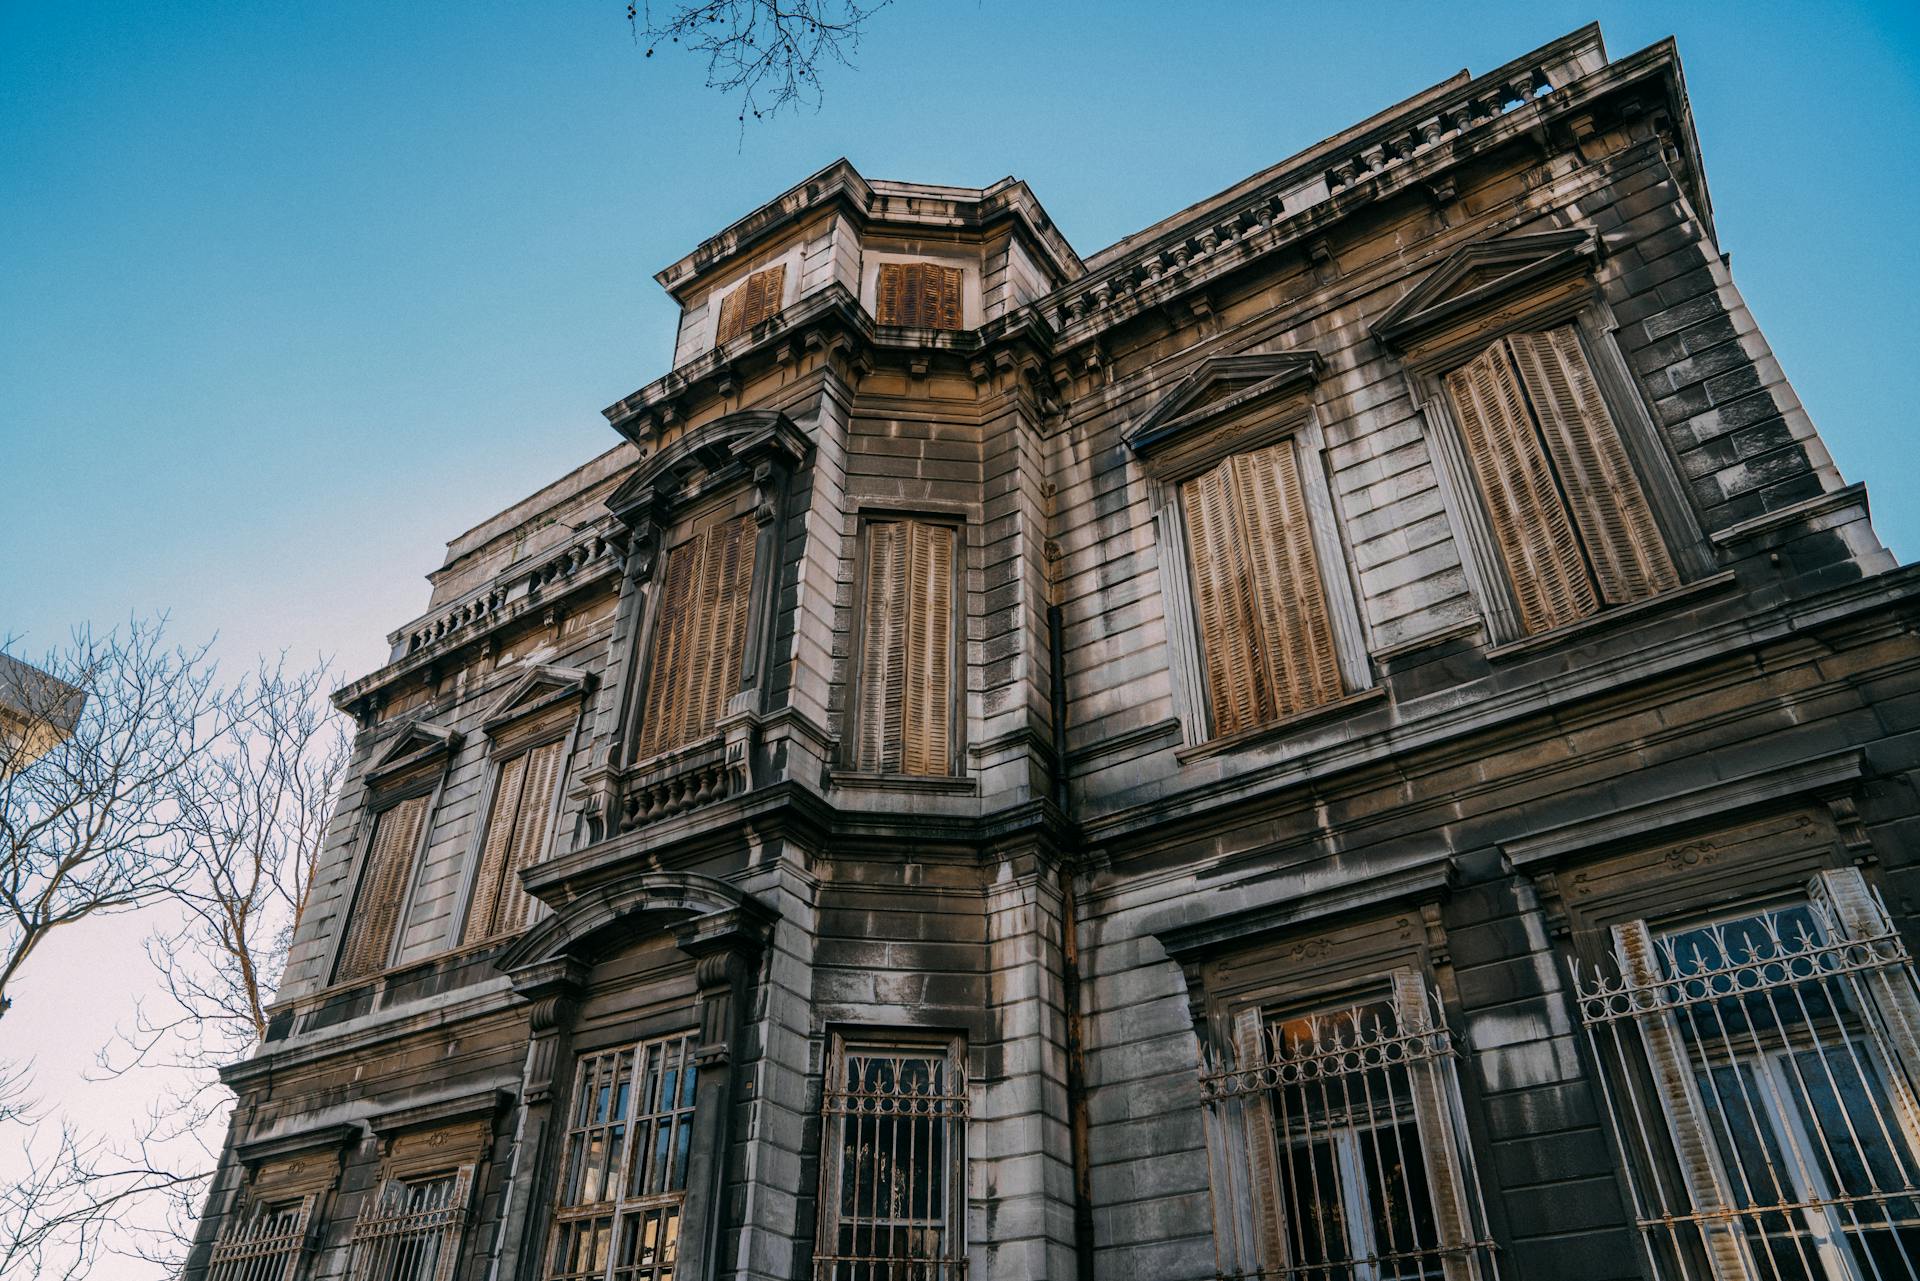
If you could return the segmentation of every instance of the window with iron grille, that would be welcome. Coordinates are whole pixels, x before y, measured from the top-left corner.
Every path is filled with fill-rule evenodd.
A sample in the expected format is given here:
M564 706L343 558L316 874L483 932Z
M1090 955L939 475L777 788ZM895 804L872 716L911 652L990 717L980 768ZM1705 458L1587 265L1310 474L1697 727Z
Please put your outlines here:
M1297 443L1291 438L1233 455L1178 486L1187 538L1201 665L1214 736L1223 737L1264 725L1340 698L1345 693L1332 622L1311 529Z
M298 1281L309 1244L309 1227L316 1196L310 1195L294 1198L257 1201L228 1219L211 1251L208 1275L209 1281Z
M565 740L556 740L504 758L498 765L494 792L465 927L464 941L476 942L513 933L526 926L531 900L520 884L519 872L541 858L550 826L552 803L564 766Z
M1445 387L1525 633L1538 633L1588 616L1607 606L1629 603L1678 586L1679 577L1574 324L1506 335L1443 378Z
M1210 1153L1220 1199L1245 1211L1218 1228L1232 1236L1226 1246L1254 1275L1320 1281L1380 1281L1384 1278L1429 1278L1459 1281L1492 1274L1491 1246L1461 1109L1453 1039L1413 974L1335 1002L1280 1008L1246 1007L1235 1016L1232 1066L1209 1065L1202 1077Z
M451 1281L457 1267L471 1191L473 1167L466 1165L455 1170L425 1175L383 1179L376 1193L369 1197L354 1225L349 1275L352 1281Z
M562 1150L554 1226L546 1273L550 1281L671 1281L677 1259L695 1105L694 1035L680 1034L582 1058L579 1065Z
M967 1094L962 1045L956 1040L936 1043L852 1040L834 1036L824 1088L819 1234L814 1255L815 1281L959 1281L967 1274L964 1232Z
M1613 956L1600 969L1575 972L1583 1023L1602 1070L1609 1116L1627 1165L1646 1262L1654 1277L1768 1278L1772 1281L1873 1281L1920 1276L1920 996L1911 958L1884 907L1856 869L1819 873L1805 898L1661 927L1638 921L1612 927Z
M865 524L865 578L855 679L854 754L857 769L919 775L949 775L954 768L956 610L958 530L952 524L916 519L882 519Z

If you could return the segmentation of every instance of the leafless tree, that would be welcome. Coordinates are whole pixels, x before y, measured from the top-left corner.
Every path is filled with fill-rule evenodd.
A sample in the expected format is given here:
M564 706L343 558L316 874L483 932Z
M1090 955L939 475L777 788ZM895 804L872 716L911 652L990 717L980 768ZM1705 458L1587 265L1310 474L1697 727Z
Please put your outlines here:
M11 708L0 722L0 1018L10 1006L24 966L51 935L91 916L137 908L175 891L188 849L184 820L201 788L210 749L245 713L232 696L218 688L207 648L185 649L167 644L164 620L132 622L106 634L79 627L67 644L26 665L0 648L1 700Z
M822 72L829 64L848 65L869 19L892 0L674 0L657 6L649 0L628 4L627 17L648 58L663 46L683 48L707 57L707 87L738 96L740 122L774 115L784 108L819 107L822 90Z
M149 1110L128 1133L94 1137L67 1125L43 1131L28 1148L26 1174L11 1195L0 1190L0 1276L59 1275L57 1269L89 1266L104 1253L146 1260L168 1274L177 1273L218 1155L232 1099L216 1073L265 1039L268 1008L324 836L349 749L345 722L327 705L328 667L291 672L283 661L262 666L227 697L238 714L207 750L199 787L179 798L177 873L147 948L159 989L99 1059L103 1077L144 1071L158 1088Z

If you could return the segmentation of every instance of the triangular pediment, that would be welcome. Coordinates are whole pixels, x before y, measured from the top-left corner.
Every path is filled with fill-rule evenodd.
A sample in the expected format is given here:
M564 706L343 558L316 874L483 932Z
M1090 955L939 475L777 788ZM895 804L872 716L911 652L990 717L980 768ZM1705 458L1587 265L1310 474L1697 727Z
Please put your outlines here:
M1398 347L1515 291L1567 273L1589 268L1600 256L1599 240L1590 230L1576 229L1499 238L1468 245L1443 262L1372 324L1371 331L1385 346Z
M492 733L513 722L538 713L586 693L591 681L589 673L578 669L549 665L537 665L526 670L496 701L483 720L483 731Z
M390 776L444 756L459 747L460 735L453 730L423 721L408 721L378 752L366 772L371 777Z
M1311 350L1214 356L1206 359L1126 433L1125 442L1136 455L1146 455L1195 430L1283 394L1291 394L1312 385L1322 367L1319 356Z

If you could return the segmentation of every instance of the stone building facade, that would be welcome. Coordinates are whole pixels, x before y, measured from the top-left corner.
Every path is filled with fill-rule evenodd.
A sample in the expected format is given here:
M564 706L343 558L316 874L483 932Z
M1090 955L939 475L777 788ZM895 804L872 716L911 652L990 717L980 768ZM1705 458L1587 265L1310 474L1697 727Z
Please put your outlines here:
M619 445L452 542L425 615L393 633L391 663L338 693L362 731L263 1046L225 1074L239 1101L188 1276L234 1281L577 1279L1341 1278L1890 1277L1916 1274L1920 1011L1911 966L1920 710L1915 578L1885 551L1750 317L1720 251L1679 61L1670 41L1614 59L1588 27L1480 77L1462 73L1085 259L1018 180L976 190L871 180L836 162L658 274L683 311L671 371L606 410Z

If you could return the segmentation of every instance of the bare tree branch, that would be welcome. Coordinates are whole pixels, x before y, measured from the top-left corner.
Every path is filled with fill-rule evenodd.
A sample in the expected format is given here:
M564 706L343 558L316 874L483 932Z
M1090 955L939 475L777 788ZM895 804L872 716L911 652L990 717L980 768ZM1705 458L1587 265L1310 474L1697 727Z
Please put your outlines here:
M739 120L762 119L787 108L818 107L822 96L821 71L831 63L848 67L868 19L892 0L681 0L656 7L650 0L628 5L627 15L636 40L644 43L649 58L662 46L679 46L708 58L706 87L739 96Z

